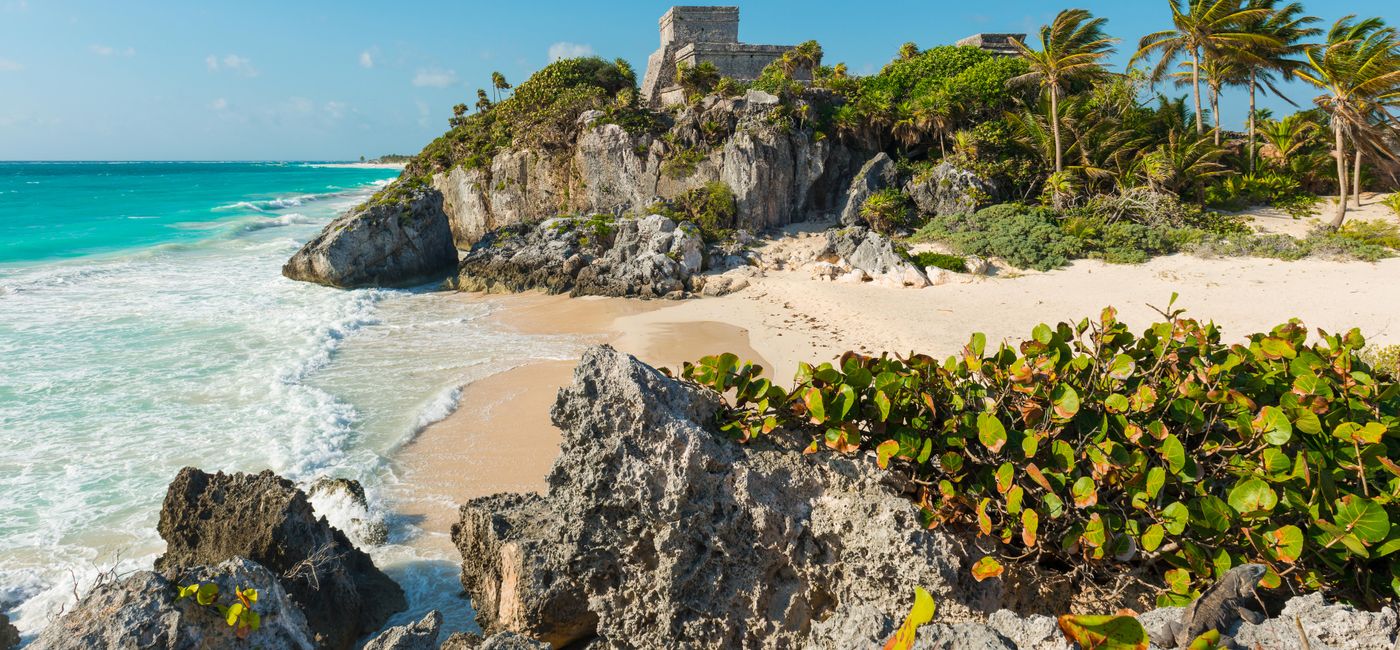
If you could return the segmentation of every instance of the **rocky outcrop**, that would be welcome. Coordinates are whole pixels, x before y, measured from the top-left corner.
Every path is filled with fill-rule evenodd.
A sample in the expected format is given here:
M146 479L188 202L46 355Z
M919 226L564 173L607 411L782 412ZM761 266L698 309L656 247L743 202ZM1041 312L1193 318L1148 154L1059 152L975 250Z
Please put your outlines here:
M852 180L845 196L844 204L840 216L840 224L848 226L862 225L866 223L860 212L861 208L870 196L884 189L897 186L898 180L898 171L894 162L886 153L880 152L864 164Z
M905 185L904 191L913 201L919 213L925 216L972 214L989 203L996 193L996 186L971 172L955 166L948 162L943 162L930 171L916 176Z
M439 650L551 650L549 644L510 632L503 632L484 639L478 635L467 633L455 633L440 646Z
M678 223L659 214L636 219L597 216L589 218L556 218L534 225L513 225L494 232L476 244L461 262L456 283L459 289L495 292L515 292L540 289L553 293L651 298L678 297L694 289L693 280L703 268L703 241L697 228L688 222Z
M316 644L301 611L284 590L277 576L262 566L243 558L234 558L213 566L201 566L169 571L166 575L144 571L96 586L69 611L47 627L30 648L37 650L88 650L94 648L134 648L172 650L245 647L272 650L312 650ZM211 582L219 586L219 604L231 604L235 588L254 588L259 594L253 609L260 617L260 626L241 641L214 606L201 606L191 598L177 599L179 586Z
M10 621L7 614L0 613L0 650L9 650L17 646L20 642L20 638L18 630Z
M339 477L322 476L313 481L307 491L307 496L316 511L323 514L331 525L345 532L356 545L371 546L382 545L388 541L388 527L379 514L372 512L363 486L356 480Z
M380 628L391 615L406 608L403 590L375 566L369 556L355 548L343 533L315 514L305 494L290 482L268 471L258 474L209 474L194 468L184 468L169 486L157 528L167 545L166 553L155 561L156 569L167 573L186 567L214 564L235 557L245 557L280 575L283 586L301 609L320 646L335 649L350 648L357 639Z
M437 642L442 623L442 615L434 609L418 621L408 624L389 628L365 644L361 650L437 650Z
M540 221L564 213L577 214L639 212L661 199L672 199L715 180L727 184L735 194L740 228L759 231L803 220L811 214L839 209L851 179L868 154L854 151L852 146L817 137L809 130L789 127L772 114L781 109L777 97L756 90L736 98L710 97L670 118L670 130L662 137L605 122L600 111L587 111L578 117L579 133L572 148L562 153L515 148L498 153L488 165L471 169L456 167L432 175L431 185L444 195L443 205L456 244L465 250L492 231L515 224ZM674 165L675 159L685 157L690 164Z
M973 582L965 558L974 553L952 536L920 527L917 508L893 486L898 477L860 459L807 455L773 442L738 446L709 430L718 403L712 395L676 381L606 346L587 350L576 370L573 385L561 391L551 416L564 433L561 454L550 475L547 494L498 494L467 502L451 534L463 557L462 579L486 633L513 631L560 646L593 637L596 647L671 647L675 639L699 640L706 647L795 647L815 638L820 621L844 621L841 635L825 634L835 648L847 637L875 638L897 624L895 617L907 610L916 584L930 590L939 601L940 621L951 624L976 618L999 608L1000 585Z
M391 194L360 206L335 219L316 237L302 247L284 266L282 272L288 278L342 288L366 286L407 286L443 277L449 274L457 260L452 231L443 208L443 195L434 189L413 189Z
M849 278L860 281L875 281L889 286L920 288L931 285L926 273L898 252L889 238L874 231L859 226L841 229L828 231L826 245L817 258L819 263L826 264L813 269L818 276L833 279Z

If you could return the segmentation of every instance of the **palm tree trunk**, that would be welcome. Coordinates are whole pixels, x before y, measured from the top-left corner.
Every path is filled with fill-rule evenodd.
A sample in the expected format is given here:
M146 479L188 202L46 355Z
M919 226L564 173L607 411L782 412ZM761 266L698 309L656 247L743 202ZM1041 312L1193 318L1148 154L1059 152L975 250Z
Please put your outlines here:
M1196 129L1198 136L1204 133L1204 127L1202 113L1199 72L1199 54L1198 50L1193 50L1192 55L1192 80L1194 100Z
M1221 133L1220 129L1221 125L1218 106L1219 96L1219 89L1213 86L1210 91L1211 93L1211 105L1214 121L1215 130L1214 137L1214 144L1218 147L1221 143Z
M1058 119L1058 112L1057 89L1053 84L1049 88L1051 99L1051 118L1052 130L1055 143L1055 172L1059 174L1062 170L1062 152L1061 137Z
M1362 153L1359 148L1355 154L1355 159L1353 169L1353 188L1355 203L1358 210L1361 206L1361 169Z
M1255 101L1256 97L1256 72L1252 68L1250 73L1249 88L1248 145L1248 169L1251 176L1255 170L1256 142L1256 105Z
M1347 185L1347 157L1345 152L1343 135L1339 118L1333 117L1334 125L1335 155L1337 163L1338 181L1339 190L1337 199L1335 215L1330 225L1333 230L1340 228L1344 221L1346 216L1348 190Z

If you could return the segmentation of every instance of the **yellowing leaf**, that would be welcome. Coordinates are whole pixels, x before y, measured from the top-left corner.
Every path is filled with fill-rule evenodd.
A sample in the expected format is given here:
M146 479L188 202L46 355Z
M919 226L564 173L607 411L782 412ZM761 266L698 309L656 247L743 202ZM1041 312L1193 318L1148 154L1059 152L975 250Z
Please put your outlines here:
M884 650L911 650L914 645L918 628L931 621L936 609L936 604L931 596L923 589L915 586L915 602L900 628L896 632L883 646Z
M1001 576L1004 572L1004 567L997 560L990 556L984 556L973 565L971 572L974 578L979 582L989 578Z
M992 453L998 453L1008 439L1004 426L993 414L984 412L979 414L977 418L977 424L979 439Z
M877 445L877 465L882 469L887 469L890 459L899 453L900 446L898 442L894 440L887 440Z

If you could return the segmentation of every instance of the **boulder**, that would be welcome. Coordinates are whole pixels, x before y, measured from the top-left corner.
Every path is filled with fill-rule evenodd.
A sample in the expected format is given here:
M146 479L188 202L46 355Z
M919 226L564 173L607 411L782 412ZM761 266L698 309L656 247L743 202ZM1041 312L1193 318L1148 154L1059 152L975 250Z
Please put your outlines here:
M547 643L537 641L521 635L510 632L503 632L484 639L477 634L463 633L455 633L440 646L439 650L551 650L551 646Z
M852 180L846 193L840 217L840 224L848 226L862 225L866 223L860 212L862 206L870 196L884 189L896 186L898 181L898 171L894 162L886 153L880 152L864 164Z
M653 215L637 219L602 217L552 219L533 226L519 225L498 230L479 241L461 262L456 283L459 289L495 292L513 292L542 289L552 293L653 298L677 295L694 289L693 280L703 268L703 241L697 228L688 222L677 223L665 216Z
M380 628L391 615L407 608L403 590L376 567L368 555L355 548L341 531L329 525L324 517L318 518L304 493L290 482L266 470L260 474L209 474L194 468L184 468L169 486L157 527L167 546L166 553L155 561L156 569L167 573L185 567L213 564L234 557L245 557L280 575L283 586L301 609L320 646L333 649L350 648L357 639Z
M277 576L263 567L244 558L233 558L213 566L200 566L171 571L166 575L144 570L121 579L97 585L64 615L45 629L30 647L36 650L87 650L93 648L131 648L181 650L200 648L263 648L269 650L310 650L317 645L302 613L283 588ZM214 606L201 606L192 597L177 600L179 586L211 582L219 586L217 604L233 604L235 588L254 588L259 594L253 609L260 616L260 627L241 641Z
M436 650L438 637L442 623L442 615L434 609L418 621L408 624L389 628L364 645L362 650Z
M20 642L20 638L18 630L10 621L7 614L0 613L0 650L9 650L18 646Z
M892 241L884 235L863 227L851 227L827 232L827 243L817 259L842 267L863 271L869 278L889 285L919 288L929 286L930 282L925 273L896 250Z
M457 166L446 172L436 174L432 177L431 186L443 195L443 206L456 247L467 249L489 231L502 225L493 215L488 199L489 171L475 168L469 170L463 167Z
M369 286L409 286L444 277L449 274L457 260L452 231L443 208L443 195L435 189L418 188L395 191L387 189L374 199L333 220L324 230L300 249L282 268L283 275L292 279L342 288Z
M948 162L943 162L930 171L916 176L905 184L904 191L913 201L919 213L927 217L942 215L971 214L988 203L996 193L995 185L979 177L975 173L955 166Z
M706 647L796 648L808 640L818 622L855 619L863 607L875 612L848 633L875 639L908 609L914 586L926 587L938 599L940 622L956 623L975 619L999 608L1001 586L972 580L966 557L981 557L955 537L919 526L919 509L896 489L897 473L883 472L866 459L800 454L801 442L771 441L739 446L710 430L718 403L712 394L674 380L624 354L604 346L589 349L576 368L573 385L562 390L550 415L563 433L562 449L543 494L498 494L465 503L451 535L463 558L462 579L485 633L518 632L558 647L591 639L595 647L673 647L676 639L704 640Z
M363 486L356 480L338 477L322 476L313 481L307 491L308 499L316 511L323 514L331 525L343 531L358 545L378 546L388 542L388 527L379 514L371 511Z

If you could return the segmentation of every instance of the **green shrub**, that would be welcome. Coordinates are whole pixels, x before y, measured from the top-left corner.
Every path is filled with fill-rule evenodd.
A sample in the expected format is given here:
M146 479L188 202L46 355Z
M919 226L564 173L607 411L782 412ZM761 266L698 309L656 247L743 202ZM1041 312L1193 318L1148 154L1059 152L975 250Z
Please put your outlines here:
M874 231L884 234L891 234L907 226L911 213L909 200L899 189L888 188L873 193L861 204L860 214Z
M1380 202L1390 209L1396 216L1400 217L1400 192L1396 192L1389 195Z
M689 177L694 174L699 164L708 157L709 152L701 147L690 147L678 150L667 157L661 164L660 171L665 177L676 180L681 180Z
M908 254L910 261L920 268L934 267L960 273L966 273L966 261L964 257L929 251Z
M1046 271L1066 264L1078 255L1076 241L1064 235L1052 211L1045 208L1029 208L1016 204L1002 204L982 209L969 219L955 217L942 221L943 227L957 228L946 238L961 254L985 257L998 257L1015 267Z
M1386 346L1369 346L1363 350L1362 356L1365 361L1379 372L1384 372L1389 374L1391 378L1400 380L1400 345L1388 345Z
M712 181L700 187L691 189L670 202L665 201L652 205L647 211L652 214L660 214L678 221L691 221L699 227L702 237L709 242L720 241L729 237L737 225L738 208L736 198L731 188L723 181Z
M1350 221L1344 224L1336 234L1342 237L1366 244L1385 247L1392 249L1400 249L1400 227L1392 221Z
M1357 330L1308 340L1308 330L1296 320L1228 345L1215 325L1181 317L1179 310L1135 336L1109 307L1098 320L1038 326L1022 344L989 347L985 335L975 334L961 352L941 363L925 355L869 357L847 352L836 364L800 365L793 389L784 391L733 355L711 356L682 368L682 377L728 396L716 425L741 443L763 438L778 430L812 441L807 451L875 452L880 467L897 462L914 473L915 499L928 526L963 526L999 542L999 558L1032 558L1101 577L1124 574L1125 563L1160 575L1160 604L1183 605L1231 568L1252 561L1269 567L1263 584L1293 591L1322 589L1343 598L1374 604L1400 593L1400 568L1393 553L1400 548L1400 492L1400 459L1400 387L1392 376L1377 373L1359 353L1366 342ZM972 568L978 578L999 573L999 559L988 556Z

